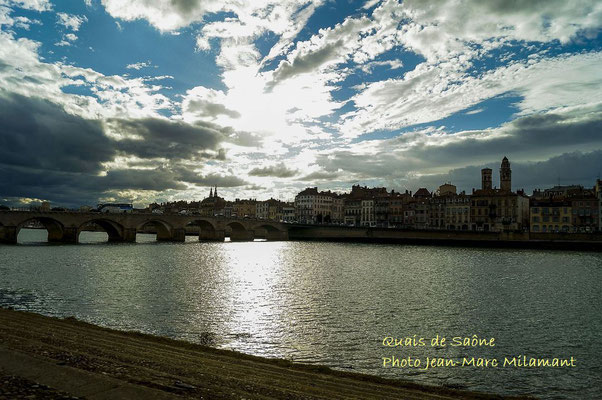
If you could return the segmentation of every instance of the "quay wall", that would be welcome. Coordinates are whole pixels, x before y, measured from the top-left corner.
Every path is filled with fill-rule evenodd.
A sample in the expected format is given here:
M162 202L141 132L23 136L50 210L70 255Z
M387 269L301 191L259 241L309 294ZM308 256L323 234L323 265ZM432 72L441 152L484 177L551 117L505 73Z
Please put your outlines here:
M540 233L518 232L485 232L463 231L429 230L412 230L381 228L367 228L305 225L303 226L294 226L289 229L289 240L310 240L376 243L425 244L457 246L486 247L539 248L587 250L602 251L602 233Z

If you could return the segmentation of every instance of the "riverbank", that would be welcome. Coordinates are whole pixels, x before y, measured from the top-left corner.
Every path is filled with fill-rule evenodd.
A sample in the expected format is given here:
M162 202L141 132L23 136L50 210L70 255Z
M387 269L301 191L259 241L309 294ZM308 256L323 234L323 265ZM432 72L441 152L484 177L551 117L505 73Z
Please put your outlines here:
M403 381L381 379L377 377L337 371L324 367L295 364L285 360L266 359L174 340L131 332L123 332L99 327L70 318L58 319L25 312L0 309L0 398L15 398L15 393L42 393L39 398L62 398L67 395L92 399L111 398L143 398L147 399L192 398L227 399L235 398L256 399L352 399L390 398L422 400L433 399L501 399L505 397L434 387L427 387Z

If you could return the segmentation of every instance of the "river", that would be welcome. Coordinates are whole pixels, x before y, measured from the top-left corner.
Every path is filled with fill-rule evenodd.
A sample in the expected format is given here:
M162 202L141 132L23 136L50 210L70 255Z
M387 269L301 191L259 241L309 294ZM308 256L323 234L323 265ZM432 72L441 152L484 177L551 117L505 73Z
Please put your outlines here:
M184 243L158 243L153 235L138 235L136 244L108 244L104 233L82 232L79 245L52 245L44 243L46 231L25 229L19 234L20 245L0 245L0 305L55 316L70 316L105 327L150 333L267 357L275 357L386 377L408 379L422 384L441 385L504 394L531 394L546 399L602 399L602 253L579 252L310 242L244 242L200 243L192 236ZM503 361L518 357L574 359L574 366L558 368L502 366ZM454 346L454 339L475 336L495 345ZM498 367L461 366L461 360L498 359ZM456 361L456 366L425 368L427 357ZM413 360L413 366L383 367L384 359ZM387 347L390 338L411 338L410 346ZM446 337L447 345L431 347L431 339Z

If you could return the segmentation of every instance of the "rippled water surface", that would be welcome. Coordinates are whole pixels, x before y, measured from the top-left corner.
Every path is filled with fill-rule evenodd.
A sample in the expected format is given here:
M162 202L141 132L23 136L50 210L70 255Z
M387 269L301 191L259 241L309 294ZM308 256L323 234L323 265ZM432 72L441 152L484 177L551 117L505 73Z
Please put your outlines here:
M153 235L139 235L137 244L106 244L106 234L83 232L80 245L44 245L46 231L25 230L19 235L20 246L0 245L0 305L56 316L71 316L103 326L163 335L262 356L283 358L383 376L410 379L417 382L507 394L531 394L550 399L602 399L602 253L485 249L306 242L200 243L190 236L185 243L156 243ZM427 357L451 358L480 357L503 359L516 356L576 358L575 368L476 368L470 367L414 368L382 368L383 357L421 358L423 367ZM430 339L437 334L447 337L477 335L484 338L495 338L496 347L430 347ZM426 347L384 348L382 339L388 336L400 338L414 335L428 338Z

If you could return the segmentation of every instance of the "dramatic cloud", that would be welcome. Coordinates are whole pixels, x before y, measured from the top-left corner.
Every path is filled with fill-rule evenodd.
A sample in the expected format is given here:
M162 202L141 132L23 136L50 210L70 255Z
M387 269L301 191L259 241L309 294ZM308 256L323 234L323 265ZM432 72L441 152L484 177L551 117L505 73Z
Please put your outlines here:
M238 176L228 175L211 174L203 175L195 172L189 169L180 168L178 172L180 180L186 182L194 184L198 186L216 186L224 188L237 187L249 184Z
M223 139L228 130L208 123L193 125L183 122L154 118L146 118L137 120L111 119L107 121L110 131L124 137L117 141L116 147L121 151L142 158L163 158L173 160L189 159L194 160L218 156L218 145Z
M287 178L292 177L298 174L298 171L289 168L283 163L278 164L261 168L259 167L251 169L248 173L251 176L266 177L270 177Z
M316 164L325 171L345 171L345 175L348 179L367 180L381 179L393 183L405 181L413 177L413 183L434 174L439 179L441 174L467 164L485 164L506 154L512 161L525 162L531 160L545 160L552 154L583 149L602 148L602 105L595 109L584 112L567 112L563 114L550 114L536 115L520 118L495 129L449 133L430 129L403 134L396 138L385 140L366 141L349 150L340 150L326 153L317 157Z
M223 115L235 119L241 116L239 112L228 109L224 104L226 97L224 93L220 91L208 89L203 87L197 87L188 91L183 102L183 111L185 115L188 115L188 118L199 119L216 119L218 116Z
M113 159L115 152L112 141L105 136L100 122L83 118L69 114L61 107L48 101L0 91L0 163L7 165L17 165L48 170L54 170L78 172L100 172L102 163Z

